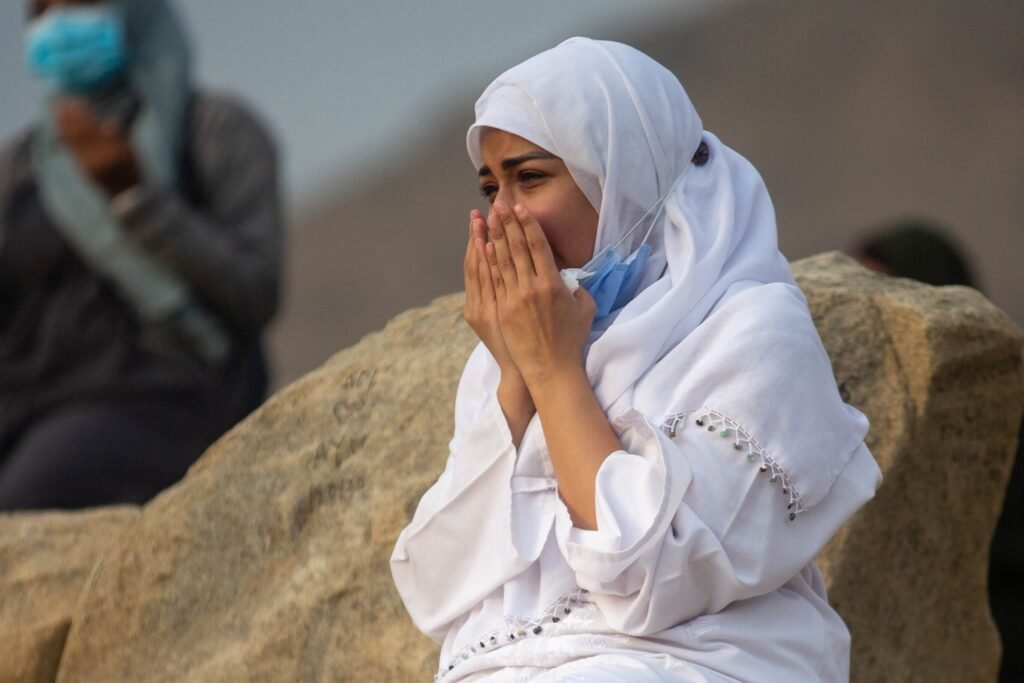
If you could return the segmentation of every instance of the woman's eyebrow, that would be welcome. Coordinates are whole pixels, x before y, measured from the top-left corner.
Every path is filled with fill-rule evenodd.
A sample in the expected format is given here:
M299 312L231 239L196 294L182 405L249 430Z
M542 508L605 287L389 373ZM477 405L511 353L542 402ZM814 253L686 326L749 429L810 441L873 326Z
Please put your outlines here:
M505 159L500 163L503 170L507 170L525 162L530 160L541 159L556 159L557 157L545 151L534 151L518 156ZM479 170L479 176L491 175L491 169L487 166L482 166Z

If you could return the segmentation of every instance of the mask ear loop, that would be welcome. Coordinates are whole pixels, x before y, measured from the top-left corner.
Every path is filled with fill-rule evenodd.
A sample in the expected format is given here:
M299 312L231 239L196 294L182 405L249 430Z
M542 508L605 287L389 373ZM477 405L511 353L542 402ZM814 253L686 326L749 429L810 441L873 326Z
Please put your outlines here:
M648 214L653 210L654 206L658 206L658 211L652 220L650 226L640 245L646 244L654 227L658 221L665 208L665 203L668 197L676 187L684 178L690 166L688 164L679 177L675 179L668 189L656 202L619 241L615 245L616 248ZM706 164L709 159L710 153L707 143L701 140L692 160L692 164L698 166L702 166Z
M665 202L685 175L685 170L669 187L667 191L659 197L641 217L636 222L632 227L623 234L618 241L606 248L606 250L615 250L628 238L655 209L658 209L651 222L640 245L646 244L665 207Z
M591 268L610 252L618 248L637 228L652 211L658 209L640 245L645 244L664 209L664 203L682 177L681 175L670 187L616 243L604 248L579 269L568 269L561 272L563 280L572 291L583 282L593 276L596 272Z

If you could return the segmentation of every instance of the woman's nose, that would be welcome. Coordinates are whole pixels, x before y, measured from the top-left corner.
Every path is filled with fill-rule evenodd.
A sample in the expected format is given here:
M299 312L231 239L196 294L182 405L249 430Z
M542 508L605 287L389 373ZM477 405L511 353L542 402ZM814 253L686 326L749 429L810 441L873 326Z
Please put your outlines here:
M499 189L494 198L495 202L499 200L505 203L507 206L512 207L517 203L514 188L508 187L499 188Z

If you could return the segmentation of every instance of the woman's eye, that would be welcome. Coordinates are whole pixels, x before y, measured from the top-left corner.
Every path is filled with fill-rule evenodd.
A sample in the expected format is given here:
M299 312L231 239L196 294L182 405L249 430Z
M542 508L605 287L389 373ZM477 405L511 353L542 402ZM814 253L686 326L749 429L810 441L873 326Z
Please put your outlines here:
M544 176L544 174L534 171L522 171L519 175L520 182L527 183L533 182L542 179Z
M492 200L497 191L497 186L492 184L487 184L485 185L481 185L479 189L482 196L489 200Z

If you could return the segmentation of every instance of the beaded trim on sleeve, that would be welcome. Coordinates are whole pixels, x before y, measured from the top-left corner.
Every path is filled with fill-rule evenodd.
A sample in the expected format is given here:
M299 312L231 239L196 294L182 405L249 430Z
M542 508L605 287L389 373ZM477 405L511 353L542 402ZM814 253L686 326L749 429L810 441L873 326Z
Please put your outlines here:
M723 439L731 439L733 449L739 456L744 456L749 463L758 464L759 471L769 475L768 479L769 483L780 483L782 494L788 498L787 506L789 522L795 520L805 509L799 493L794 487L790 478L780 465L771 457L750 433L735 421L719 411L708 408L702 408L698 410L668 415L661 428L672 438L689 423L705 430L710 434L716 434Z
M447 664L443 664L433 680L441 681L463 662L478 654L495 650L502 646L523 639L544 634L545 625L558 623L573 611L577 606L591 603L585 597L588 591L580 588L561 597L545 610L540 616L524 619L507 619L504 627L484 634L475 642L452 655Z

